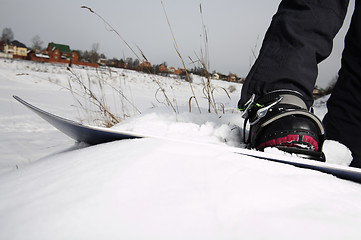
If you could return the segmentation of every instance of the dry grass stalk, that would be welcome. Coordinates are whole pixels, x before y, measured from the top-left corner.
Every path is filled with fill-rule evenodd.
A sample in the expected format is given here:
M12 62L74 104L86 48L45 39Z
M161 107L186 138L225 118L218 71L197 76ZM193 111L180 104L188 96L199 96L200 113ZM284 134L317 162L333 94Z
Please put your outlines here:
M134 50L133 49L128 43L120 34L120 33L111 26L102 16L97 13L92 9L89 7L85 6L81 6L81 8L86 9L87 9L92 13L94 14L103 21L106 26L109 27L110 31L114 32L126 45L133 53L137 58L139 60L141 60Z
M72 80L76 83L80 90L76 89L73 84L69 79L67 90L69 90L78 103L81 108L86 111L89 117L91 107L84 105L80 99L84 99L86 104L90 103L92 105L96 107L101 115L103 120L103 126L110 127L120 122L122 118L120 118L111 112L106 100L106 96L104 86L104 81L95 81L97 89L100 91L100 94L95 93L93 89L93 82L88 74L88 81L86 85L80 76L79 77L69 66L67 69L72 75Z
M203 84L203 93L208 101L208 112L210 113L212 108L216 114L218 114L218 110L216 100L215 102L214 91L217 89L213 87L211 83L211 76L208 70L210 67L209 53L209 49L208 34L206 25L204 24L203 11L201 3L200 6L200 11L202 27L203 42L204 46L200 48L201 54L199 57L195 52L195 54L197 57L197 61L193 61L190 57L191 61L193 64L198 63L200 64L204 72L204 77L205 75L206 80ZM220 108L224 114L224 106L221 102L220 106ZM230 96L227 90L223 88L220 89L224 90L230 100ZM204 52L203 50L204 47Z
M128 43L120 34L119 32L114 29L110 23L105 20L102 16L97 13L92 9L91 8L86 6L82 6L81 8L87 9L92 13L94 14L102 20L110 30L111 31L115 33L126 45L133 53L139 61L148 61L148 60L143 52L140 48L139 46L136 46L140 52L143 58L142 60L135 51ZM166 100L167 105L169 105L173 110L173 111L177 113L176 108L175 108L167 95L166 91L163 87L158 79L154 78L153 81L156 82L159 88L163 94ZM151 74L150 70L149 73L150 74Z
M161 2L166 19L171 33L176 50L176 51L178 55L181 60L183 67L185 70L186 76L188 81L193 95L190 99L189 102L191 102L191 99L194 99L196 103L197 107L199 111L200 114L201 112L201 111L197 98L196 98L194 90L191 82L189 74L185 65L185 63L181 54L176 40L173 32L172 27L170 23L169 19L167 15L163 1L161 1ZM189 110L191 111L191 107Z

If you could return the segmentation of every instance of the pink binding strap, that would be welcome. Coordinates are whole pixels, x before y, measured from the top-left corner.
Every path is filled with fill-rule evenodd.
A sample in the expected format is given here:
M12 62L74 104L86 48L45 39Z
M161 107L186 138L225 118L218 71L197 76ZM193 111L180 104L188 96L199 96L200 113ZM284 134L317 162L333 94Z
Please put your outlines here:
M256 148L258 149L262 149L268 147L284 146L291 147L299 147L299 144L302 143L311 147L311 149L317 151L318 149L318 144L316 140L310 136L304 135L299 135L289 134L288 136L273 139L261 144ZM299 142L301 136L302 140L300 141Z

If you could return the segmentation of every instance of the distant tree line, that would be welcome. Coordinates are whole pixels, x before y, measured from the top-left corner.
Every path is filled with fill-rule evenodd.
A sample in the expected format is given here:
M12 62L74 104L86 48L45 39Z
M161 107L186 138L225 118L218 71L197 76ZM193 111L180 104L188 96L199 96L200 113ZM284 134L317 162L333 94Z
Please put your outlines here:
M4 28L2 32L1 39L0 37L0 42L3 42L8 43L13 41L14 39L14 34L11 28ZM36 35L31 41L32 44L31 49L35 51L40 51L42 48L43 41L40 39L39 35Z
M99 43L94 43L91 48L91 50L76 50L79 55L79 61L93 63L97 63L101 65L112 67L123 68L139 71L147 73L163 75L168 75L172 73L169 69L166 62L159 64L153 64L153 65L148 62L142 62L138 59L134 59L131 57L124 58L119 59L115 58L111 59L107 59L103 53L99 53ZM44 43L41 39L39 35L32 37L30 50L31 49L37 53L42 52ZM0 42L10 42L14 40L14 34L11 28L4 28L1 37ZM193 66L195 67L187 70L189 74L193 74L208 77L210 74L202 67ZM185 70L177 70L180 77L186 79L186 74ZM221 79L226 79L227 75L219 74Z

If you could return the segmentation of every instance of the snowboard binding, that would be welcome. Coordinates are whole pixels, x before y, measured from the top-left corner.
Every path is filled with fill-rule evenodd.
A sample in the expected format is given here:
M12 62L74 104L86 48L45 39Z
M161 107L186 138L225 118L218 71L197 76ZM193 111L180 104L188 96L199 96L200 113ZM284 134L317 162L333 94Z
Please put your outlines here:
M322 152L322 148L325 137L325 131L319 118L309 111L299 92L282 90L284 91L275 91L258 98L254 94L251 98L244 106L239 106L239 110L243 111L244 124L243 133L244 138L243 140L247 147L262 151L268 147L275 147L283 151L300 155L302 157L320 161L326 161ZM250 127L248 137L246 137L246 129L248 122Z

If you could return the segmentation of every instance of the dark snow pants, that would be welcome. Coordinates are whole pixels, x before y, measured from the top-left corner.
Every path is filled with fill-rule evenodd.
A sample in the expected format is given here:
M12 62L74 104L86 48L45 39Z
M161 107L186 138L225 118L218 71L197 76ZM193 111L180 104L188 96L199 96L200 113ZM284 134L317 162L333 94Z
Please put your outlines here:
M243 87L239 105L242 106L254 93L259 97L271 91L283 89L298 91L303 95L309 108L313 103L313 97L312 93L318 73L317 65L331 54L333 43L333 39L341 27L346 15L349 0L283 0L273 18L262 45L259 56L247 77ZM325 126L327 139L339 141L351 149L354 159L350 166L361 167L361 1L356 0L352 20L345 41L345 46L342 57L342 64L339 74L339 78L327 104L328 110L323 122Z

